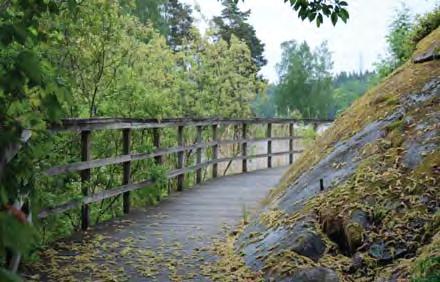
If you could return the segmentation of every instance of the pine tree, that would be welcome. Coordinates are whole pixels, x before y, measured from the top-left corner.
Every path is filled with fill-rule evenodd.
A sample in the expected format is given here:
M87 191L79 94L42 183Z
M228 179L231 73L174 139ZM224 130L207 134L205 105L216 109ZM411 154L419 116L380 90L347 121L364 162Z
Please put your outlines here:
M167 43L174 51L178 51L181 47L185 40L190 38L192 33L191 32L192 25L194 20L192 16L192 10L189 5L180 3L179 0L169 0L165 6L166 21L168 26Z
M250 11L240 11L234 0L223 0L222 4L224 7L220 16L214 17L213 21L217 29L215 36L224 40L230 44L232 35L235 35L239 40L244 41L250 50L254 62L258 69L259 70L262 66L266 65L267 61L263 56L264 48L264 44L260 41L256 35L256 32L252 25L247 22L250 15Z

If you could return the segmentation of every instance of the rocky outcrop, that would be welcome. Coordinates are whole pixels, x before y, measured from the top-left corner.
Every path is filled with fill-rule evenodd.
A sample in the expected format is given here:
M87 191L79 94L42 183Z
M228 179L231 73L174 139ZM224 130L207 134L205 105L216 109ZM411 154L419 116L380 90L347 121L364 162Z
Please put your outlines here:
M264 271L266 280L285 281L340 281L340 276L356 281L394 281L391 279L406 279L411 271L410 264L399 265L399 259L415 260L421 247L429 242L439 229L435 213L440 209L438 184L440 176L440 61L427 59L440 41L440 28L420 43L414 57L417 64L409 62L380 85L362 97L317 140L317 144L286 174L285 181L272 195L260 215L249 224L238 237L235 247L241 254L247 266L256 271ZM320 178L324 181L325 191L320 191Z

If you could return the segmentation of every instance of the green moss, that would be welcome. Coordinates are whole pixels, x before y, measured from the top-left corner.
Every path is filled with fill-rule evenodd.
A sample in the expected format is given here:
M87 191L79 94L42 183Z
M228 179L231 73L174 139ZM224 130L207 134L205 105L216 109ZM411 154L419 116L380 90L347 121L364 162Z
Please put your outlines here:
M389 132L393 131L395 129L399 129L401 132L403 129L404 122L401 118L400 120L395 121L386 127L386 130Z
M364 238L364 228L360 225L356 223L349 223L345 226L344 230L348 246L351 253L353 253L358 247L362 245Z
M426 156L422 162L416 169L414 172L414 176L419 177L423 176L430 177L439 177L438 172L435 171L439 169L440 163L440 150L438 150Z
M414 263L412 269L411 281L416 282L435 282L440 281L440 232L434 238L432 243L423 249L422 253L419 257Z

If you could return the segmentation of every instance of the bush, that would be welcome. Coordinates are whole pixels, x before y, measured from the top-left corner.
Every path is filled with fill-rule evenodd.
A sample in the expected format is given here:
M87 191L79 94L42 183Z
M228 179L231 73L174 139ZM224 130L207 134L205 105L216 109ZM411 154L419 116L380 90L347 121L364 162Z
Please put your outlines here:
M414 46L422 39L428 35L434 30L440 26L440 5L439 5L432 11L422 16L418 17L415 24L412 29L410 36L411 40L414 45Z

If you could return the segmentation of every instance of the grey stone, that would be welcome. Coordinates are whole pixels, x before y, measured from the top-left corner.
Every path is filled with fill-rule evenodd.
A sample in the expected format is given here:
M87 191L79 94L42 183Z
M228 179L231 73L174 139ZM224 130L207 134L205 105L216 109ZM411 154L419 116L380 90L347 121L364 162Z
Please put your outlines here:
M253 269L259 269L263 266L262 257L266 257L272 254L288 250L292 251L316 261L323 255L326 249L325 243L315 230L314 219L311 217L306 217L290 227L281 227L265 230L262 225L255 224L250 228L245 230L238 241L241 246L241 251L244 255L244 259L247 265ZM253 240L249 239L249 235L256 232L262 232L259 236L259 240Z
M366 228L368 225L369 224L368 215L365 211L358 209L351 211L351 221L352 221L360 225L364 228Z
M421 122L416 125L416 129L422 133L417 135L414 138L406 140L403 145L406 151L406 152L403 158L403 164L409 168L416 168L422 161L424 156L435 150L438 146L438 141L436 140L440 135L440 131L437 125L440 124L440 113L434 113L428 116ZM440 79L434 79L425 85L423 89L418 93L413 94L406 97L402 100L402 104L407 108L421 106L426 102L431 100L440 98Z
M307 268L300 270L294 274L290 277L281 279L276 281L291 282L338 282L340 281L335 271L326 268L320 267L310 267L312 268Z
M391 262L395 259L397 259L403 257L408 251L406 248L402 247L393 248L393 252L384 242L376 242L371 245L369 249L369 253L371 257L375 258L380 264L387 264Z
M416 63L422 63L435 60L440 59L440 48L439 44L433 44L435 45L430 48L424 53L415 57L414 56L413 62Z

